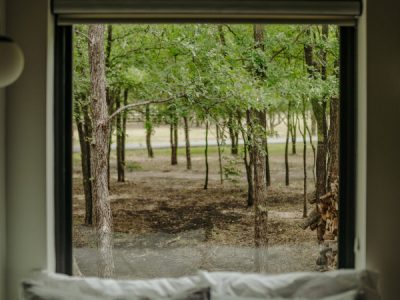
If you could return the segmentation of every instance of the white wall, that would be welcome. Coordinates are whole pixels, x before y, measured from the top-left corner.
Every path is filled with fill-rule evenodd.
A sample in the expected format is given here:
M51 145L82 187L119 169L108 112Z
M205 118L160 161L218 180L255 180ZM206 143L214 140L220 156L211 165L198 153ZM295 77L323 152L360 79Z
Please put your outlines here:
M52 102L52 65L53 51L51 42L53 38L52 25L49 15L49 0L7 0L6 12L7 16L6 22L7 34L19 43L25 53L25 69L19 80L6 90L6 182L7 188L6 192L7 204L6 210L7 218L7 264L7 293L6 300L18 299L20 283L21 279L27 276L32 269L53 269L54 251L54 243L52 231L54 227L52 220L53 213L52 206L52 185L46 183L52 177L52 165L47 164L47 159L52 160L51 144L52 126L51 120L53 115L52 106L48 104Z
M6 251L6 213L5 198L6 194L5 189L5 126L5 91L2 89L0 89L0 300L5 298L5 273ZM0 34L4 34L5 28L5 0L0 0Z
M367 33L367 51L366 55L367 67L366 93L367 97L367 174L366 193L367 197L366 216L367 220L366 257L366 267L380 270L382 277L382 289L385 299L400 299L400 237L399 230L400 194L399 190L400 176L400 142L399 138L400 126L400 2L392 0L368 0L366 29Z

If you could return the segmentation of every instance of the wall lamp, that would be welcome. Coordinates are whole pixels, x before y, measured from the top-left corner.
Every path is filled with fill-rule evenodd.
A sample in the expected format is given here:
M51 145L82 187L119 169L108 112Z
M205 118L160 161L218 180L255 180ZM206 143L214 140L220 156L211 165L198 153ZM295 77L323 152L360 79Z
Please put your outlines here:
M8 37L0 35L0 88L3 88L11 84L17 80L21 74L23 70L24 66L24 57L23 53L21 49L13 40Z

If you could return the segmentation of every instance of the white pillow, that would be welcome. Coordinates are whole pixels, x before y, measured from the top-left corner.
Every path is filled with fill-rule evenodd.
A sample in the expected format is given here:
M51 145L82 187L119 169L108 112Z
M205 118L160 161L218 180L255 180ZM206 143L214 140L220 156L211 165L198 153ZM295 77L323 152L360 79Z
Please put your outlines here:
M100 300L119 299L135 300L144 299L162 299L182 294L186 291L205 288L199 285L200 280L198 276L177 278L169 278L142 280L118 280L94 278L82 278L50 273L43 271L34 274L31 279L24 281L26 288L31 294L40 295L43 299L72 300L92 300L96 299Z
M344 270L323 273L313 272L293 273L274 275L250 274L223 272L210 273L206 272L200 272L203 281L203 285L210 285L212 293L212 299L222 296L230 296L241 297L244 299L259 298L266 299L325 299L332 300L328 297L334 297L331 299L353 299L357 295L367 295L366 299L379 299L377 291L377 278L376 274L365 271ZM342 295L341 298L335 298L337 295Z

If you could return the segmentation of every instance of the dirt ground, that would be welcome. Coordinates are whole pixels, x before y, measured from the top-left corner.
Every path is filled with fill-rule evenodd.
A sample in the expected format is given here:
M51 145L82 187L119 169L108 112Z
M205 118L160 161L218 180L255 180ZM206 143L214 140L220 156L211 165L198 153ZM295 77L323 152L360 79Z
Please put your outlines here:
M254 270L253 260L254 228L254 209L246 206L246 189L244 168L236 183L226 180L221 185L216 151L210 151L210 175L209 189L204 191L204 158L201 151L193 151L193 170L187 171L185 167L184 149L180 149L178 166L171 166L168 150L155 150L155 159L148 159L142 150L127 151L126 183L116 183L115 154L112 154L112 176L110 193L114 224L114 250L116 278L151 278L161 276L180 276L193 274L200 269L212 271L237 271L250 272ZM313 271L318 250L315 231L303 230L298 226L302 221L303 182L302 151L290 156L290 172L291 184L287 188L284 184L284 159L281 145L274 145L270 148L272 184L268 191L269 215L268 230L269 234L269 260L268 271L272 273L295 271ZM86 276L96 275L96 249L95 236L92 228L82 225L84 217L84 200L79 159L74 158L74 193L73 202L74 224L73 232L74 246L74 256L81 272ZM312 162L312 153L310 149L309 154L308 187L311 198L313 189ZM224 161L231 160L229 154L224 154Z

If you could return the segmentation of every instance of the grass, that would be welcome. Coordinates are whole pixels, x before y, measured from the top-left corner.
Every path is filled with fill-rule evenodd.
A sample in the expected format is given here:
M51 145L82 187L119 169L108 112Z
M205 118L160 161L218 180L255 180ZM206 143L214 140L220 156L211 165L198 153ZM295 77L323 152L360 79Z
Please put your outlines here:
M285 148L285 144L271 144L268 146L269 154L272 155L280 155L278 154L284 155ZM153 149L155 157L160 156L169 156L171 152L170 148L163 148L161 149ZM198 147L191 147L191 155L204 155L205 148L203 145ZM147 155L147 149L135 149L133 150L127 150L127 153L135 154L139 156ZM218 146L208 146L208 152L210 155L218 153ZM221 147L222 153L224 155L230 154L230 146ZM185 149L186 148L182 147L178 149L178 156L185 156ZM298 143L296 145L298 153L302 153L303 145L304 144ZM311 147L308 143L307 148L308 151L312 151ZM239 154L243 150L243 146L239 146ZM291 153L291 143L288 151Z
M268 149L270 155L284 155L285 148L285 144L270 144ZM132 149L130 150L126 150L127 155L130 156L147 157L147 149ZM171 155L170 148L162 148L160 149L153 149L155 158L160 157L165 157ZM191 147L191 156L204 156L205 146L200 146L198 147ZM218 146L209 146L208 151L209 155L218 154ZM80 164L81 159L80 157L80 153L73 153L73 164ZM134 170L140 170L140 166L129 166L130 163L134 164L136 162L127 162L127 168L129 171ZM222 149L222 155L230 155L230 147L225 145ZM178 148L178 157L185 157L185 147ZM298 155L302 153L303 147L303 143L297 143L297 147ZM312 151L311 146L307 144L308 155L312 155ZM289 148L289 153L291 153L291 149L292 145L290 143ZM238 150L243 151L243 146L240 146ZM115 154L115 150L112 150L112 154Z

